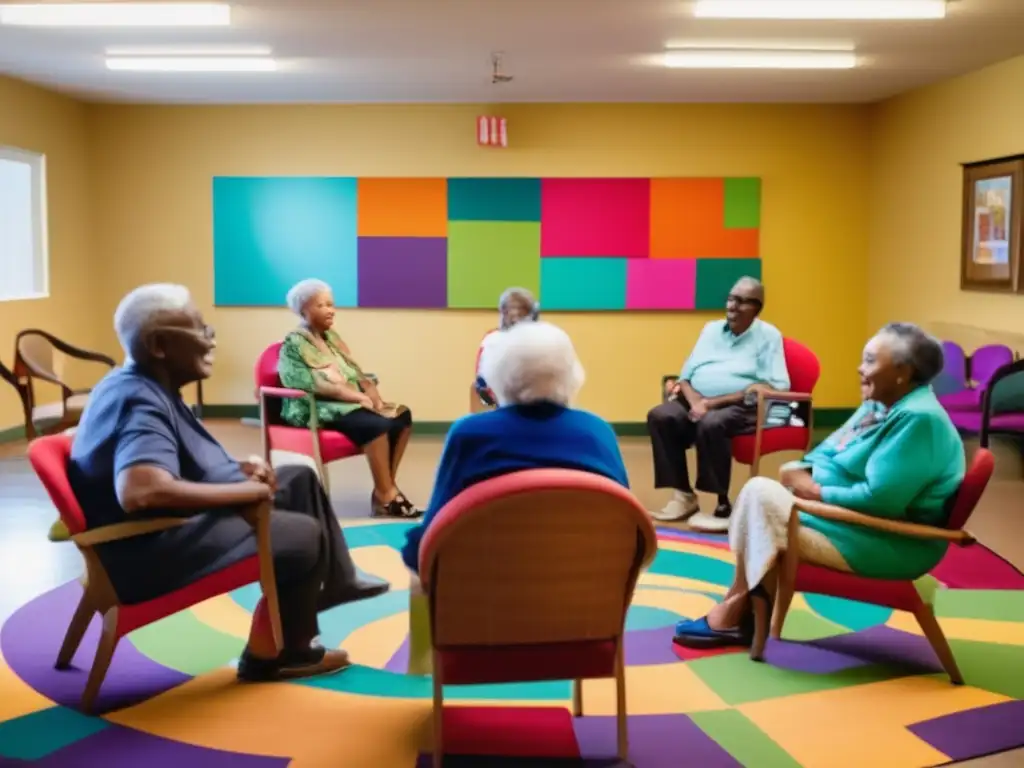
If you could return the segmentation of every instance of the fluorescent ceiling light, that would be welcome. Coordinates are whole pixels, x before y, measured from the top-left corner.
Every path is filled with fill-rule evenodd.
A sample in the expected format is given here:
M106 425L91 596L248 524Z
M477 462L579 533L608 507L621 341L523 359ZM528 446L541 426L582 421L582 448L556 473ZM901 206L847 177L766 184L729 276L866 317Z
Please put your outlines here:
M728 50L753 51L797 51L804 52L808 51L817 52L829 51L836 52L855 52L855 46L852 42L797 40L715 40L695 39L693 40L676 40L668 42L665 46L666 50L709 50L724 51Z
M222 3L178 2L159 3L104 3L24 4L0 5L0 24L23 26L66 27L189 27L226 26L230 24L230 5Z
M941 19L946 17L946 0L695 0L694 15L700 18L766 19L849 20Z
M857 64L856 54L849 52L813 51L700 50L678 50L665 52L662 61L668 68L693 69L848 69L855 68Z
M209 57L232 56L262 57L271 55L273 51L270 46L235 46L225 45L223 46L116 46L105 48L106 55L115 57L160 56L168 57L189 56Z
M272 58L237 57L115 57L106 59L106 65L109 70L120 71L151 72L263 72L276 71L278 67L277 62Z

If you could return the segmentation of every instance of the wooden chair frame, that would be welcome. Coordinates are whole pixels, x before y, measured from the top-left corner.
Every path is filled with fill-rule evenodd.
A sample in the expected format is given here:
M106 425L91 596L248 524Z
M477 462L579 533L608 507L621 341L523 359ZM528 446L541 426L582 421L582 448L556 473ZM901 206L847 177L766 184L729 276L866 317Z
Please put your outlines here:
M118 620L122 604L95 550L96 545L126 539L183 525L187 521L180 518L154 518L113 524L79 533L71 537L81 553L85 563L85 572L82 577L83 593L67 631L55 664L56 670L68 669L94 614L100 614L102 622L101 635L80 704L82 712L91 713L117 646L123 634L119 631ZM272 505L267 502L245 510L242 514L256 531L260 573L259 580L267 606L275 648L280 651L284 646L269 529Z
M955 530L871 516L841 507L820 502L799 499L794 504L789 521L787 550L780 555L778 588L772 613L769 634L773 639L781 638L785 622L796 588L800 563L798 538L800 526L799 511L819 518L848 523L919 539L944 541L960 546L970 546L977 541L965 528ZM963 678L948 642L935 615L931 601L918 599L912 613L953 684L963 684ZM750 653L751 659L762 660L766 638L756 634Z
M26 438L32 440L41 432L36 429L33 414L36 406L33 380L38 379L57 386L62 390L62 407L58 422L55 426L46 430L46 433L60 432L76 424L79 416L68 412L67 403L72 396L89 394L91 389L74 389L60 379L52 369L48 370L22 352L22 342L27 337L38 336L55 349L71 358L105 365L109 369L116 367L116 362L109 356L76 347L41 329L26 329L19 332L15 339L14 375L16 380L14 384L21 399L25 423Z

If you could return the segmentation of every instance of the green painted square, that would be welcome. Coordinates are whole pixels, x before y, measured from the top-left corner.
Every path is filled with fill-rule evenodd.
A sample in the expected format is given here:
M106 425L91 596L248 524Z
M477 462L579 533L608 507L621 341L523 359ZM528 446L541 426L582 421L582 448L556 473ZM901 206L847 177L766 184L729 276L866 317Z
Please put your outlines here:
M110 725L102 718L86 716L72 709L56 706L0 723L0 757L31 761L39 760L57 751L104 730Z
M1004 695L1014 699L1024 699L1024 646L1018 646L950 639L949 643L966 684L973 687ZM949 680L944 673L935 676L939 679Z
M689 717L698 727L745 768L802 768L799 764L780 746L743 714L735 710L718 710L692 713Z
M824 691L889 680L906 674L905 670L879 665L865 665L830 673L826 675L801 672L765 664L752 663L747 653L735 653L689 661L688 665L697 676L728 704L733 706L806 693Z
M523 222L479 222L451 221L448 230L448 307L455 309L495 309L502 292L510 286L521 286L538 295L540 286L540 224Z
M716 258L697 260L695 310L724 309L729 292L738 279L747 276L761 279L761 259L744 259Z
M1024 622L1024 592L1016 590L957 590L938 590L936 600L936 612L942 618L964 618L1014 622ZM1024 660L1024 647L1020 651Z
M761 180L757 178L726 178L725 182L724 199L724 225L726 229L755 229L760 227L761 209Z
M626 304L627 258L586 258L578 257L560 258L546 257L541 259L541 289L539 300L544 310L625 310Z
M517 222L541 222L541 180L536 178L449 178L448 183L448 221Z

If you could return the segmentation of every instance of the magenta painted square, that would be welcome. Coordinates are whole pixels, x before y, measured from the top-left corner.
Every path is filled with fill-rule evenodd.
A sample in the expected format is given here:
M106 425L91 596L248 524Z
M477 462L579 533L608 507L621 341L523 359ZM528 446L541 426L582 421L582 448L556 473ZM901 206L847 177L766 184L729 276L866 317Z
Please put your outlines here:
M648 258L650 249L650 179L543 179L541 183L541 255L553 257L593 257Z
M696 260L680 259L634 259L627 262L626 310L692 310L695 306Z

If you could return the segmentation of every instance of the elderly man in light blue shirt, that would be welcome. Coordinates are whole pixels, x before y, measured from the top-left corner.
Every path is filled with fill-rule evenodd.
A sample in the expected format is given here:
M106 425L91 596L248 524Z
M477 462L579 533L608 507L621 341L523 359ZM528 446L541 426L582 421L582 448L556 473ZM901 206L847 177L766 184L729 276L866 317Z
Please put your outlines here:
M674 488L674 496L663 509L651 514L659 521L690 520L691 527L708 532L728 531L731 504L728 496L732 462L731 439L736 435L753 432L756 418L756 393L759 389L785 391L790 385L784 356L782 335L777 328L757 318L764 305L764 291L760 281L746 276L737 282L727 298L725 322L718 320L707 323L677 379L666 386L666 401L648 412L648 425L652 443L656 488ZM685 452L695 445L697 452L698 475L695 489L718 496L714 514L700 513L698 501L690 482Z

